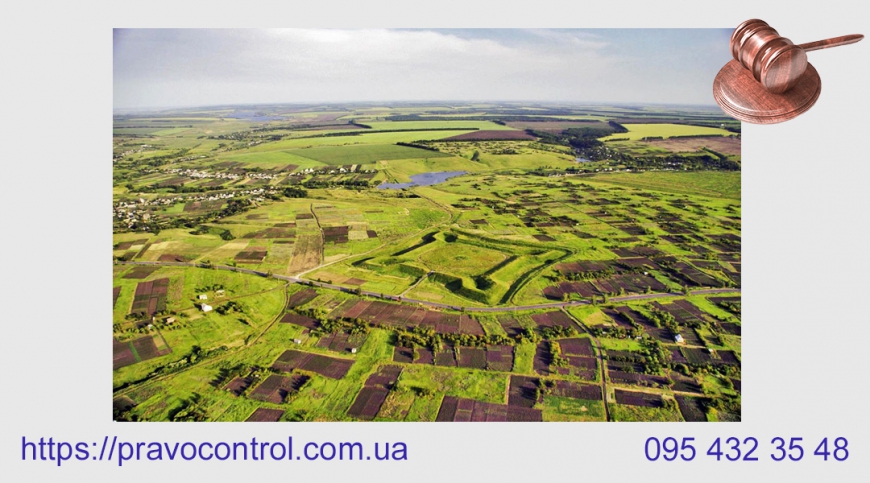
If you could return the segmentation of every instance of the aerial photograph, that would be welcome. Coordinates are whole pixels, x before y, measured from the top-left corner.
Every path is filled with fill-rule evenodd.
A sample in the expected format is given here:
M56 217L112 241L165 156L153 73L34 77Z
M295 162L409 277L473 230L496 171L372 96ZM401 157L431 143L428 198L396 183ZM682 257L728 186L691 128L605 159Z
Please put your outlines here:
M712 80L731 55L727 48L731 29L115 29L113 36L112 186L112 419L118 421L300 422L304 421L715 422L741 421L741 125L715 105Z

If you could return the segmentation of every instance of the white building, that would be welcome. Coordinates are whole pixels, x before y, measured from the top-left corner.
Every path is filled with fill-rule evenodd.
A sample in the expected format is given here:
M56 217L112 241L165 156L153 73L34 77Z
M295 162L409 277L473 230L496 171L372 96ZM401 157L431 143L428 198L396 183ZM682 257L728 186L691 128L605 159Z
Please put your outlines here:
M206 313L213 310L212 306L206 304L202 304L201 307L202 311Z
M674 337L675 342L677 343L681 343L683 342L683 338L680 334L676 334Z
M198 294L198 299L201 300L207 300L208 298L206 294L200 294L199 296Z

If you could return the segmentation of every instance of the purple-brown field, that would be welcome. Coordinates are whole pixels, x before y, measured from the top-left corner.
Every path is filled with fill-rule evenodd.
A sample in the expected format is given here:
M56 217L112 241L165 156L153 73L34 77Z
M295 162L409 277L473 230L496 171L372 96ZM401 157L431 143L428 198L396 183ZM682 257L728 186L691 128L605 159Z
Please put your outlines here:
M147 238L143 239L139 239L134 241L122 242L117 244L112 248L115 250L129 250L132 246L137 245L142 245L148 242Z
M550 372L562 375L569 375L590 381L594 381L598 372L597 359L592 357L572 356L563 356L564 365L554 365L549 368Z
M436 420L440 422L532 422L539 422L543 420L541 411L527 407L503 405L459 398L452 396L445 396L440 407Z
M477 369L486 369L486 351L484 348L474 347L461 347L458 351L458 366L461 367Z
M608 376L612 383L617 384L634 385L644 387L669 387L671 381L666 377L662 376L650 375L633 372L624 372L620 370L609 369Z
M161 267L151 266L136 266L123 276L122 278L129 279L145 279L153 273L157 271Z
M524 131L514 130L516 131L506 130L479 130L446 138L441 141L482 141L505 140L532 140L537 139Z
M336 352L343 353L351 352L352 349L359 349L367 338L367 334L351 334L341 331L324 335L318 342L317 346Z
M672 371L668 374L673 383L671 387L674 391L694 393L701 394L703 391L701 383L697 380L693 378L684 376L678 373Z
M661 395L648 393L627 391L619 389L615 389L616 402L620 404L647 407L663 407L664 405Z
M639 312L627 306L618 306L613 309L604 309L603 312L610 317L617 324L627 329L631 329L634 323L638 325L649 335L660 342L669 343L674 343L673 335L669 329L662 327L657 327Z
M239 396L249 387L252 382L250 378L238 376L238 377L233 378L230 382L225 385L223 389L231 393L236 396Z
M402 363L409 363L409 364L414 362L414 356L413 349L404 347L394 347L393 362Z
M618 255L625 257L614 261L604 261L584 260L554 265L555 270L566 276L580 276L584 280L564 281L543 289L543 295L550 299L561 300L573 294L578 294L583 297L590 297L598 295L615 295L629 293L663 292L668 290L665 285L646 273L634 272L638 269L657 269L659 265L648 257L661 252L648 247L638 246L630 249L620 248L611 250Z
M294 350L288 350L281 354L272 366L275 369L284 372L290 372L295 369L298 369L315 373L334 379L342 379L353 364L353 360L335 358L331 357Z
M707 422L706 413L703 404L703 399L684 396L680 395L676 395L675 398L678 404L679 409L686 422Z
M437 366L445 366L449 367L456 366L457 362L455 357L455 353L451 347L447 350L441 351L435 353L434 364Z
M537 345L533 363L533 367L536 373L546 376L550 374L550 364L552 363L552 359L550 347L550 342L546 341L542 341Z
M509 345L494 345L486 347L486 368L489 370L508 372L512 370L514 362L514 347Z
M496 317L499 323L505 331L509 337L515 337L520 335L524 333L524 329L516 319L513 315L507 314L500 314Z
M347 414L358 419L367 420L372 420L378 413L390 390L379 387L374 387L366 386L361 389L350 408L348 409Z
M366 386L381 387L387 389L391 389L396 383L402 371L401 366L391 365L386 365L380 367L377 371L368 377L365 383Z
M342 305L329 315L334 318L359 319L372 324L388 328L401 328L409 330L419 326L430 328L441 334L458 334L485 335L483 328L477 320L465 314L454 314L405 305L380 301L360 300L353 304Z
M539 390L540 384L540 379L526 376L512 375L510 378L510 383L508 397L508 406L518 406L532 408L540 399L541 391Z
M349 415L362 420L371 420L377 415L390 390L397 382L402 369L400 367L392 365L387 365L380 368L366 380L364 387L361 389L347 413Z
M297 307L305 304L309 302L318 296L317 292L312 289L306 289L295 293L289 297L288 307L291 308Z
M511 375L508 397L508 405L514 406L533 407L536 403L540 402L545 394L576 399L599 400L603 399L600 386L587 384L582 384L564 380L548 381L533 377Z
M561 311L552 311L554 312L549 312L531 315L532 320L540 327L550 327L559 326L576 330L580 329L579 328L568 315Z
M162 336L158 335L146 335L135 339L123 342L113 339L113 370L147 360L166 355L172 352L171 348L161 339L161 343L165 348L159 350L153 338Z
M590 357L595 357L594 349L590 339L586 337L580 338L561 339L558 341L562 355L570 355Z
M313 329L317 328L321 324L315 319L292 312L288 312L280 319L280 323L289 323L305 327L309 329Z
M603 400L601 387L596 385L582 384L569 381L559 380L555 382L555 387L551 391L552 395L577 399L592 400Z
M257 408L246 420L246 422L277 422L284 413L284 410L277 409L263 408Z
M268 252L264 250L250 250L248 251L242 251L235 255L234 260L241 263L262 263L265 258Z
M136 363L136 359L130 347L129 343L125 343L119 342L117 339L113 339L113 370Z
M704 365L709 363L713 363L712 353L707 349L682 347L681 351L688 363L694 365Z
M308 376L295 374L291 376L283 376L271 374L249 394L251 398L276 404L282 404L289 395L296 392L309 380Z
M405 347L394 347L393 362L402 363L425 364L447 367L461 367L505 372L509 372L513 369L514 353L514 347L509 345L496 345L484 347L445 346L437 351L424 347L409 348Z
M139 283L138 282L130 312L132 314L143 314L146 316L151 316L166 309L166 300L169 283L169 278L163 278Z

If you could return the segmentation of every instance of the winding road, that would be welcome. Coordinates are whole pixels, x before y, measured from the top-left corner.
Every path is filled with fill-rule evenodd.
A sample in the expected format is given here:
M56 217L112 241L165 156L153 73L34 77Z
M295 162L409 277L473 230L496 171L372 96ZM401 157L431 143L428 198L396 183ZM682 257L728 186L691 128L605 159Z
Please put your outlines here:
M575 306L591 305L591 302L583 300L526 305L490 307L477 307L446 304L378 293L362 290L358 292L354 289L333 284L302 279L298 277L272 274L265 272L243 268L221 265L210 265L213 269L230 271L275 279L354 294L413 304L435 308L471 312L507 312L554 308L559 309ZM677 292L662 292L646 294L628 295L608 298L608 302L625 302L661 298L686 296ZM137 265L210 268L193 262L126 261L118 261L117 264ZM724 293L740 293L740 288L722 288L718 289L703 289L690 292L690 295L702 295Z

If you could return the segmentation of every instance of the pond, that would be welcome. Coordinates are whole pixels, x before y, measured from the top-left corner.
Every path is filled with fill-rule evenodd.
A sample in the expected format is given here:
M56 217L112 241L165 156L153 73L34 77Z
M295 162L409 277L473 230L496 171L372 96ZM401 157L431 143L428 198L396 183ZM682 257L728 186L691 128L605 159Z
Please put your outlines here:
M236 110L231 114L225 117L236 119L254 122L262 122L283 120L286 119L278 116L270 116L265 114L261 112L253 111Z
M383 183L377 186L378 189L402 189L414 186L429 186L441 183L451 178L465 174L465 171L446 171L444 172L429 172L410 176L412 182L402 183Z

